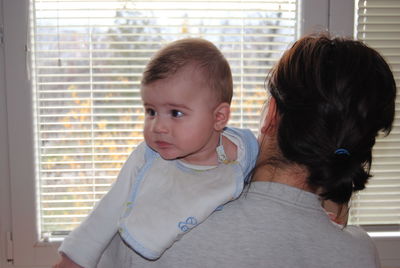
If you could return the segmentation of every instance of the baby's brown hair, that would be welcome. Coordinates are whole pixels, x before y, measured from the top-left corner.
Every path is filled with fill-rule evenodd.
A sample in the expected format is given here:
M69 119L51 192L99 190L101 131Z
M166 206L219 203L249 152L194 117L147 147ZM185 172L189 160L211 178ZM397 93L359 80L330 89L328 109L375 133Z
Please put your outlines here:
M200 67L209 86L215 93L217 101L221 102L231 103L233 92L233 86L231 70L229 65L226 59L217 47L209 41L199 38L187 38L175 41L165 46L154 55L147 65L143 74L141 82L142 87L158 80L167 78L174 74L189 63L193 63Z

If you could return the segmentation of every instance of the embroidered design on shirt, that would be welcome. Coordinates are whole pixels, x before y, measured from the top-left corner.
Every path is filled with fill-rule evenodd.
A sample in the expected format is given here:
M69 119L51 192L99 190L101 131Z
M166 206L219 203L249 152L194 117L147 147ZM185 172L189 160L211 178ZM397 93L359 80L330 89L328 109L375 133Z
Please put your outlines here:
M191 229L197 225L197 219L194 217L188 217L185 221L181 222L178 223L178 227L182 232L186 232Z

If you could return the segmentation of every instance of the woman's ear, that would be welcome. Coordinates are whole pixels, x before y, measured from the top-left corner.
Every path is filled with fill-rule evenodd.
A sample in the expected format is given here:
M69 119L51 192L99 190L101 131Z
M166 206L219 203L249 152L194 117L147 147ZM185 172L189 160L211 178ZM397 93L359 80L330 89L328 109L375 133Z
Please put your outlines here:
M267 111L263 111L262 114L260 129L260 133L263 134L271 136L272 132L270 131L276 131L276 127L278 119L277 108L275 99L272 96L269 101Z
M227 124L229 120L230 114L230 106L228 103L224 102L220 104L214 109L214 129L217 131L221 131Z

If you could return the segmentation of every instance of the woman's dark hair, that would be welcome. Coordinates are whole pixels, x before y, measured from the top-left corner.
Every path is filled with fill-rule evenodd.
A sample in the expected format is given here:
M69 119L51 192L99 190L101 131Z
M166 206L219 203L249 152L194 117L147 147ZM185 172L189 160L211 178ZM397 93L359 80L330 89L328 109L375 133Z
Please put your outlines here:
M322 189L320 196L325 199L340 203L348 202L353 192L364 189L370 174L372 158L372 148L379 131L382 130L388 135L391 129L395 112L396 85L391 71L388 65L379 53L361 42L340 38L331 38L325 34L316 36L306 36L295 43L284 55L270 73L268 79L268 89L276 102L279 115L279 125L277 135L279 147L286 161L306 166L309 172L308 185L315 189Z

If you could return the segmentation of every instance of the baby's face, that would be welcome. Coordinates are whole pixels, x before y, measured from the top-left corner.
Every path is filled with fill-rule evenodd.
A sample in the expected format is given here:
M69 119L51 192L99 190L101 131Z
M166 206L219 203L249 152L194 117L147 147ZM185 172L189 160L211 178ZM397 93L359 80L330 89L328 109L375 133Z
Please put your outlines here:
M179 158L187 162L194 164L203 164L210 158L210 154L214 156L216 146L215 141L219 134L214 128L215 117L214 110L218 103L215 97L204 78L202 73L194 64L189 64L168 78L156 81L142 87L141 93L145 111L145 117L144 136L147 144L161 155L165 159L169 160Z

